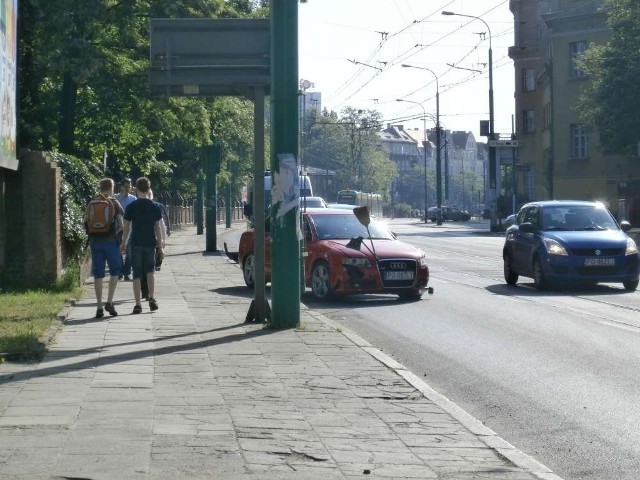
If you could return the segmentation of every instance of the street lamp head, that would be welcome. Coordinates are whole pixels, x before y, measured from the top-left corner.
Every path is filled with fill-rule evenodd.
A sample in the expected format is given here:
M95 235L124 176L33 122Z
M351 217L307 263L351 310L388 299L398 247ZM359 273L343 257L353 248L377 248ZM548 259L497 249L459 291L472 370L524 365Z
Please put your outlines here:
M396 99L397 102L402 102L406 100L403 99Z
M405 68L411 68L414 66L407 64L402 64L401 66Z
M442 15L451 16L456 15L456 13L449 11L442 11L441 13Z

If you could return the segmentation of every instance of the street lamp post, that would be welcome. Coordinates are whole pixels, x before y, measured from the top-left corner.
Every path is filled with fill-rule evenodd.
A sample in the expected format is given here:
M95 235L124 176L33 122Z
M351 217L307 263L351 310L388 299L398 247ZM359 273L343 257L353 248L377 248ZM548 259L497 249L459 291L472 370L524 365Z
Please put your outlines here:
M439 87L438 76L429 68L405 64L402 64L402 67L429 71L435 77L436 83L436 184L437 206L437 225L442 225L442 180L441 169L442 171L441 162L441 136L440 125L439 102Z
M441 11L442 15L451 16L457 16L475 19L481 21L487 28L489 36L488 69L489 67L489 158L489 183L490 188L493 192L493 201L497 203L496 180L497 175L496 152L495 147L491 145L491 141L495 140L494 119L493 77L492 46L492 37L491 30L487 22L478 16L456 13L449 11ZM496 212L497 204L494 204L491 214L491 225L490 227L492 231L496 229Z
M423 139L424 161L424 222L427 223L428 222L427 213L428 204L427 191L427 147L427 139L426 120L427 116L426 111L424 107L421 103L409 100L401 99L397 99L398 102L403 102L410 103L418 105L422 108L423 112Z

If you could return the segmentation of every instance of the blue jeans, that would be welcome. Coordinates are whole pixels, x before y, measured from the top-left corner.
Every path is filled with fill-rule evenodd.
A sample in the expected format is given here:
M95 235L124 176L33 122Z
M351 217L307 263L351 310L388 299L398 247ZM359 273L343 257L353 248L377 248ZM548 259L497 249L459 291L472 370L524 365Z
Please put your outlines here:
M108 265L110 275L118 277L121 274L122 264L117 241L113 240L103 241L95 240L90 243L92 262L92 274L95 279L100 279L105 277L105 264Z

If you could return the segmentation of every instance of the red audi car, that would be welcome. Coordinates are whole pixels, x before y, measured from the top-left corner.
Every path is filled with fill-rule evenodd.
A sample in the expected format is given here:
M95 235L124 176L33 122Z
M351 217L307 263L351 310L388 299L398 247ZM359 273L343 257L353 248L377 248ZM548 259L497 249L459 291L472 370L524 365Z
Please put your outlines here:
M310 287L314 296L319 299L343 295L381 293L395 294L404 299L419 299L428 289L429 273L425 253L421 250L399 240L381 223L367 217L367 222L362 223L352 211L328 208L308 208L302 215L302 226L305 236L305 285ZM254 233L252 228L242 234L239 246L238 261L243 271L244 280L248 287L253 288L255 280ZM266 282L271 280L271 258L269 234L266 227L265 252L265 268Z

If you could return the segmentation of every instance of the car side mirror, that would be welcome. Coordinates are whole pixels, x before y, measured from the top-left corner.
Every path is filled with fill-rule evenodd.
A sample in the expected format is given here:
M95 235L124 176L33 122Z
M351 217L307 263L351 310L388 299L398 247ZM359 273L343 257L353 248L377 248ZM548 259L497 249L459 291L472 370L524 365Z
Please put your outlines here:
M519 231L523 232L524 233L532 233L536 230L534 226L531 222L525 222L519 225Z
M628 232L631 228L632 227L629 221L624 220L620 222L620 227L624 232Z
M251 204L244 204L243 209L243 213L245 217L251 217L253 213Z

